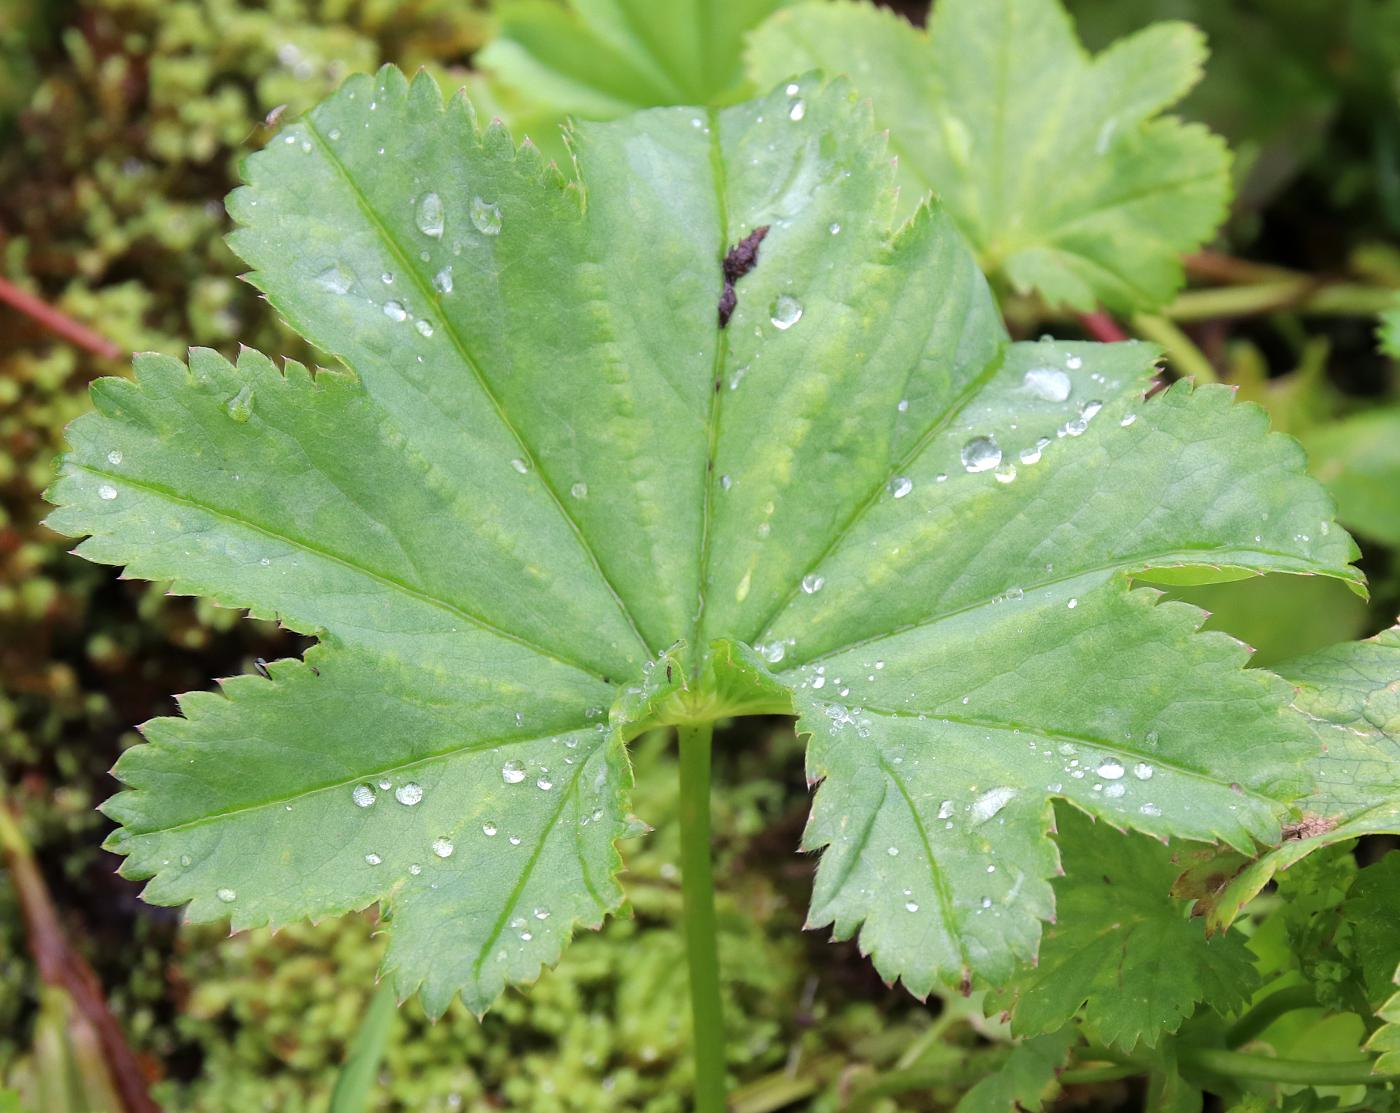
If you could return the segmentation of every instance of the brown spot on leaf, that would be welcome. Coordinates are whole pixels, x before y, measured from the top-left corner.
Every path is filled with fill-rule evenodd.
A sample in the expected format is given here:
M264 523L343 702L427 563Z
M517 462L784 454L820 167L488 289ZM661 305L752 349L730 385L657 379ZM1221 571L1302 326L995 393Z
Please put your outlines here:
M769 230L769 226L759 226L728 250L722 265L723 285L718 307L719 324L721 328L726 326L737 304L736 282L757 265L760 244Z

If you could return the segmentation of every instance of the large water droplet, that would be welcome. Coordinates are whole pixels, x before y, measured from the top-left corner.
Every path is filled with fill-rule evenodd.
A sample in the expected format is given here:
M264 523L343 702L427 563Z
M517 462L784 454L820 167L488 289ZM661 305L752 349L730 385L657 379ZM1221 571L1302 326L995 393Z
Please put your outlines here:
M107 453L107 458L109 463L114 466L120 465L123 460L123 453L119 450L113 449Z
M497 825L489 821L482 824L482 832L488 837L493 837L497 835L498 831Z
M392 320L396 322L401 322L407 319L408 313L404 306L396 300L390 300L385 303L383 307L383 313Z
M976 436L964 445L961 452L961 460L964 467L968 472L975 473L986 471L995 468L1002 462L1002 452L993 436Z
M1032 368L1026 371L1023 380L1024 388L1041 399L1053 402L1064 402L1069 398L1072 388L1071 379L1065 372L1057 368L1041 366Z
M98 497L105 501L110 501L116 499L118 494L117 490L113 485L104 483L97 488Z
M352 800L358 807L365 808L374 804L377 798L374 790L369 784L358 784L352 791Z
M432 842L431 847L433 853L438 857L442 859L446 859L452 855L455 848L453 842L449 839L445 837L439 837Z
M420 785L414 782L408 782L395 789L395 798L402 804L406 806L415 806L423 799L424 791Z
M1016 794L1016 790L1008 786L1003 786L989 790L978 796L971 806L970 813L974 823L981 823L990 819L1000 812Z
M506 761L502 768L502 779L509 784L517 784L522 782L526 775L524 765L516 759Z
M216 896L221 902L228 903L232 903L238 898L235 889L225 887L217 889Z
M1097 775L1107 780L1117 780L1123 777L1125 772L1124 767L1116 761L1109 761L1100 765L1096 771Z
M512 467L520 474L526 474L530 470L530 466L528 462L522 458L517 457L510 461Z
M543 791L550 791L553 787L553 781L548 776L542 775L536 780L536 787Z
M443 234L445 221L443 204L439 195L434 192L428 192L419 201L416 209L415 220L417 227L423 234L439 239Z
M912 491L913 483L909 477L901 475L892 478L886 486L893 498L900 499L906 496Z
M338 263L321 271L316 277L316 282L325 289L338 295L342 295L348 292L353 284L353 274L342 264Z
M771 323L778 329L784 331L790 328L800 320L804 311L800 302L788 295L784 294L777 297L772 304L770 312Z
M434 276L433 283L435 289L444 295L452 293L454 288L453 271L451 265L445 267Z
M914 913L919 911L919 907L918 903L912 900L905 901L904 907L907 912Z
M811 573L803 577L801 584L801 588L803 592L810 595L819 592L824 585L824 577L815 573Z
M250 385L245 384L226 404L226 411L231 419L240 424L245 423L250 419L253 410L254 394Z
M486 235L496 235L500 233L503 223L503 217L499 205L486 202L480 197L475 197L471 203L470 212L471 221L478 231Z
M434 328L432 324L425 319L420 319L415 322L415 326L418 332L426 338L432 337L434 333Z
M799 99L793 104L789 110L789 119L795 122L799 122L804 118L806 109L805 102Z

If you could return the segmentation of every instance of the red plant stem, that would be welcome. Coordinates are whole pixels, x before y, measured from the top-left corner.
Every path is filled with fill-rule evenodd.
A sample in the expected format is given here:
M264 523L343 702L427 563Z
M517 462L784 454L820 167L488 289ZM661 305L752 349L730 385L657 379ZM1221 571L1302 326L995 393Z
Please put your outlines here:
M1101 309L1090 313L1076 313L1079 324L1096 340L1107 343L1122 342L1131 338L1106 311Z
M16 286L4 278L0 278L0 302L4 302L63 339L101 358L114 361L122 358L123 352L116 344L33 295Z
M43 981L66 990L78 1011L96 1033L104 1062L110 1071L126 1113L161 1113L160 1107L149 1097L142 1069L107 1004L100 981L90 965L70 944L41 874L19 829L17 819L4 799L0 797L0 840L27 929L28 943Z

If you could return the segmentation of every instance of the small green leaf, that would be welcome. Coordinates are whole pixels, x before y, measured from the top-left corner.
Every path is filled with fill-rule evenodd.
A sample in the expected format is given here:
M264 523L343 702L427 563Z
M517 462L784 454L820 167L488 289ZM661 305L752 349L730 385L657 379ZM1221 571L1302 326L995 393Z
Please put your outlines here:
M836 3L805 3L778 13L750 37L746 51L750 73L759 85L814 68L848 76L873 99L878 122L889 129L908 198L935 189L975 246L983 266L1022 291L1035 290L1051 303L1089 310L1097 301L1121 311L1158 306L1169 300L1184 280L1179 257L1206 242L1225 215L1229 192L1229 159L1224 143L1203 128L1160 115L1198 81L1205 54L1203 36L1188 24L1156 23L1092 58L1084 51L1059 0L942 0L934 5L926 32L871 4L840 0Z
M1393 546L1400 545L1400 406L1376 409L1316 427L1302 437L1315 473L1337 501L1339 519L1361 534Z
M354 80L248 161L232 241L273 305L346 370L316 373L245 351L234 365L209 352L138 359L135 381L99 382L53 489L53 528L86 538L78 552L319 638L307 656L181 699L183 718L157 719L118 765L112 845L152 900L245 927L384 903L393 919L387 967L436 1014L458 993L477 1011L555 958L577 926L596 926L621 900L614 841L630 831L626 742L642 730L756 712L800 714L819 791L804 845L822 850L811 921L861 938L880 970L921 994L975 977L1002 980L1033 953L1051 901L1053 799L1149 834L1252 845L1276 840L1312 736L1287 709L1288 686L1244 665L1245 649L1224 635L1197 635L1201 612L1128 587L1135 574L1224 580L1263 571L1327 574L1360 588L1351 545L1293 443L1223 388L1179 386L1147 400L1154 350L1142 345L1009 344L984 281L944 210L930 202L896 228L894 172L866 109L845 82L799 81L730 110L660 109L575 132L579 180L565 179L495 125L479 132L469 105L391 70ZM725 328L718 317L727 252L767 228Z
M1249 863L1221 862L1215 882L1197 894L1197 909L1213 931L1228 926L1248 902L1279 873L1315 851L1362 835L1400 832L1400 648L1400 627L1394 627L1368 640L1338 645L1275 667L1280 674L1296 686L1294 706L1316 736L1307 771L1316 788L1302 803L1305 816L1276 848Z
M1013 1031L1026 1035L1053 1031L1080 1015L1091 1039L1131 1051L1140 1043L1153 1047L1164 1033L1175 1032L1203 999L1224 1014L1246 1002L1257 976L1242 940L1234 933L1207 940L1200 920L1186 917L1184 904L1168 895L1173 880L1180 871L1176 851L1151 839L1123 834L1069 809L1062 809L1058 841L1066 874L1057 885L1056 923L1045 930L1036 966L1018 979L1010 997Z
M1366 1042L1365 1049L1378 1055L1374 1067L1376 1074L1390 1074L1400 1072L1400 991L1388 998L1377 1011L1377 1016L1382 1022ZM1393 983L1400 984L1400 968L1397 969L1391 979Z
M1078 1036L1072 1027L1017 1043L1001 1068L981 1079L964 1094L955 1107L955 1113L1037 1113L1058 1088L1057 1075L1066 1063Z
M788 0L670 0L665 4L640 0L570 0L567 6L533 0L508 0L499 6L497 35L475 58L476 64L509 90L555 111L591 119L608 119L650 106L719 104L737 99L743 83L741 37Z

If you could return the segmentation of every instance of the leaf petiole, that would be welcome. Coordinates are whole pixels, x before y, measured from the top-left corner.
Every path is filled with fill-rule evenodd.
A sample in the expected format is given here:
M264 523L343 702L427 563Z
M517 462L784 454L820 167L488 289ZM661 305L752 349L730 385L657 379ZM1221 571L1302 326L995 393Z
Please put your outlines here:
M678 726L680 795L679 808L684 926L693 1026L696 1113L725 1113L725 1082L724 1029L720 991L713 872L711 853L710 783L712 726L709 722Z

